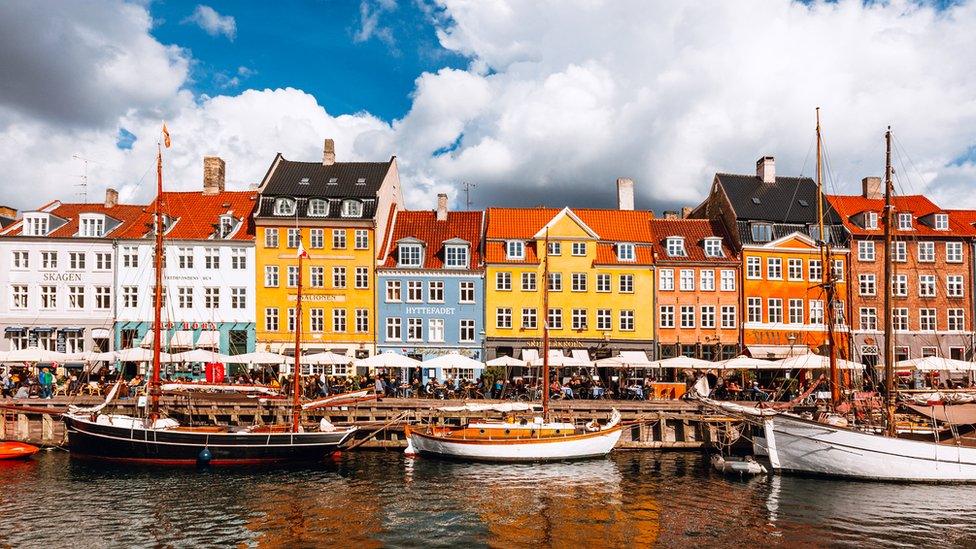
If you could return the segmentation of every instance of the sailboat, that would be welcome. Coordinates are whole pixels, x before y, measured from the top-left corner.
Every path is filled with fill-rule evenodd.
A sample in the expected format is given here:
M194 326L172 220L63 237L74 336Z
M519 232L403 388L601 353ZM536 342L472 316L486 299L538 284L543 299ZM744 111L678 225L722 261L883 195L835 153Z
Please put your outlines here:
M606 456L618 442L622 432L621 415L616 409L612 410L609 421L603 426L594 421L580 428L572 423L552 421L549 406L549 327L547 321L543 325L542 381L542 417L516 420L513 415L506 421L484 421L471 423L461 428L438 426L404 427L408 445L405 453L409 455L424 454L466 460L499 462L558 461ZM548 253L543 258L543 311L548 311ZM497 411L510 411L511 404L498 405ZM548 249L548 229L543 250Z
M807 474L870 480L936 482L961 482L976 481L976 447L963 446L956 441L916 440L898 437L896 414L896 389L894 383L894 336L891 294L892 265L891 248L894 211L892 200L891 127L885 133L886 149L884 226L884 278L883 282L885 325L884 335L885 383L884 429L858 429L847 426L846 418L835 414L827 415L820 421L785 411L753 408L733 403L704 400L723 409L747 417L760 425L764 436L754 438L757 454L766 454L775 472ZM836 371L835 349L831 346L832 401L836 411L839 400L838 377ZM818 185L820 174L820 132L818 115Z
M196 426L182 426L175 419L162 417L159 404L162 388L160 377L161 361L161 317L163 282L163 214L161 207L163 188L162 163L162 146L158 145L157 164L157 195L154 217L155 247L154 270L155 280L152 367L149 389L149 413L144 417L101 413L117 393L120 383L116 384L102 404L87 408L73 406L62 416L66 425L69 452L72 457L103 461L171 465L231 465L321 460L355 433L356 426L338 429L323 419L318 426L305 426L301 421L300 385L301 307L301 283L302 261L307 255L300 245L298 257L299 271L296 323L292 416L290 424L239 427L226 425ZM166 148L171 144L164 125L163 132ZM333 399L329 405L340 405L345 403Z

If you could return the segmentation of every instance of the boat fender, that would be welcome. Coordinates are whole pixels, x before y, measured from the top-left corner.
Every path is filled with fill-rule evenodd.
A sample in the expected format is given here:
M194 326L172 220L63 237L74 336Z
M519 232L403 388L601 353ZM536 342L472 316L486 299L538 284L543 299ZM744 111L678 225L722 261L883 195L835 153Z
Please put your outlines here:
M418 454L412 444L412 438L407 438L408 444L404 451L405 457L414 457Z
M206 448L202 449L198 455L198 463L204 465L209 464L212 458L212 455L208 448L204 447Z
M832 426L839 427L848 427L848 421L845 417L837 415L831 414L826 418L825 423Z
M585 429L589 432L595 432L600 430L600 426L598 422L594 419L589 422L585 425Z
M335 427L327 418L323 417L320 422L319 427L320 432L333 432L337 429Z

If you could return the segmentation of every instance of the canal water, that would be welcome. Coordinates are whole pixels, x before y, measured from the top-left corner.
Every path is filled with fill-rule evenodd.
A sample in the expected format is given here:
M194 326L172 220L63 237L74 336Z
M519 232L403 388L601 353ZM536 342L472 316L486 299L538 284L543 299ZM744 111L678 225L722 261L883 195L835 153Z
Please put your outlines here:
M0 546L57 548L266 546L271 547L586 547L659 546L663 547L976 546L976 487L863 483L787 477L727 479L709 469L706 458L696 453L617 452L604 460L540 465L469 464L424 458L409 460L394 451L348 453L322 465L297 469L203 470L127 469L74 462L62 451L47 451L28 462L0 462Z

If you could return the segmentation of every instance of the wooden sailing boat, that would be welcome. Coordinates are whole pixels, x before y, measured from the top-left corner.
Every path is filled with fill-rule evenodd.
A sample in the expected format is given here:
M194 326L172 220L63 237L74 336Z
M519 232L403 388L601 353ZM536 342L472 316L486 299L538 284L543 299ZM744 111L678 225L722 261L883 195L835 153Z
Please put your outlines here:
M551 421L549 407L549 337L548 314L548 254L543 251L543 313L546 319L543 325L542 381L542 417L518 420L512 417L507 421L487 421L471 423L462 428L429 426L416 428L406 427L405 432L408 442L407 455L413 455L418 453L467 460L505 462L530 461L555 461L605 456L613 449L622 434L621 416L615 408L608 423L601 426L594 421L580 428L571 423ZM504 411L512 405L499 405L496 410ZM548 250L548 230L543 249Z
M159 402L162 391L160 380L161 318L163 283L163 254L164 226L161 205L163 193L162 166L162 147L158 145L157 164L157 195L154 217L155 248L154 269L155 279L152 370L149 385L149 411L146 417L138 417L100 413L116 395L119 385L115 385L103 404L89 408L71 407L69 412L63 415L67 430L69 450L72 456L94 460L175 465L192 465L197 464L226 465L321 460L330 451L341 445L356 431L356 426L338 430L324 420L315 428L306 429L301 425L300 380L301 310L301 262L307 255L301 245L298 253L299 273L297 304L292 420L290 424L241 427L223 425L201 426L182 426L174 419L161 417ZM169 136L164 127L165 144L169 148ZM334 398L329 405L340 405L345 403Z

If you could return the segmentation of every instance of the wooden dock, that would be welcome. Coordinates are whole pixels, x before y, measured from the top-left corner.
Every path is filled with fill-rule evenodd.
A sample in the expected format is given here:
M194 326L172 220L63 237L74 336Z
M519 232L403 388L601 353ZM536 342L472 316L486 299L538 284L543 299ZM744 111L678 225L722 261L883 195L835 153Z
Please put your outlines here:
M702 449L715 440L721 428L734 420L704 410L695 402L676 400L626 401L602 401L578 400L553 402L550 406L555 417L565 421L584 422L594 419L606 421L613 407L620 411L625 428L617 447L621 449ZM464 405L465 401L389 398L336 409L316 410L307 414L307 420L318 422L323 416L336 425L358 424L366 435L387 425L361 448L401 448L406 446L402 426L407 423L435 423L460 426L472 418L503 417L499 412L444 411L440 408ZM204 397L164 397L161 402L165 414L187 425L223 423L234 425L248 425L290 421L291 404L284 401L261 401L238 396L222 397L208 395ZM98 397L64 397L47 400L31 399L0 399L0 440L18 440L46 446L59 446L65 443L65 429L57 414L71 404L88 406L102 402ZM111 403L103 412L137 415L136 400L126 399ZM478 400L478 404L507 402Z

